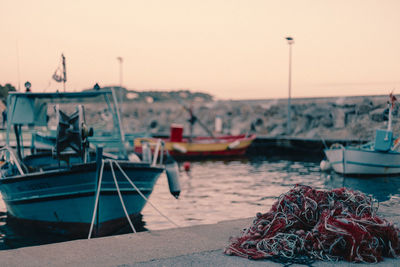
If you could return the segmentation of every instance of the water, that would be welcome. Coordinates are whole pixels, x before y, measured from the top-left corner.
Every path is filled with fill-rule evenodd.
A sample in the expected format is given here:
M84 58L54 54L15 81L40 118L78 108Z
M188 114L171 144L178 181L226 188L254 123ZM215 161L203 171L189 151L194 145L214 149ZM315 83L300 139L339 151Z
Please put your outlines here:
M176 200L169 194L167 180L165 176L160 177L151 196L150 201L171 219L180 226L215 223L221 221L255 216L257 212L265 213L282 193L286 192L297 184L309 185L321 189L330 189L344 186L350 188L361 191L372 196L388 207L400 204L400 177L356 178L343 177L337 174L320 172L319 162L313 162L282 160L268 160L262 157L244 160L192 162L190 173L181 172L181 181L182 191L180 199ZM151 206L147 204L142 213L148 229L153 230L174 227L169 222L161 217Z
M180 226L216 223L225 220L253 217L258 212L267 212L280 194L285 193L297 184L309 185L321 189L330 189L344 186L353 189L361 191L374 197L387 207L397 207L400 203L400 177L368 178L344 178L336 174L320 172L319 161L311 161L283 159L268 159L264 157L225 161L213 161L191 162L191 172L181 172L181 182L182 192L179 199L175 199L169 192L167 179L164 173L159 179L150 198L151 203L170 219ZM31 238L19 235L10 230L5 221L5 208L4 203L0 202L0 249L4 249L55 242L64 241L63 239L56 239L46 236ZM158 213L151 205L146 205L142 212L145 227L150 230L165 229L175 227Z

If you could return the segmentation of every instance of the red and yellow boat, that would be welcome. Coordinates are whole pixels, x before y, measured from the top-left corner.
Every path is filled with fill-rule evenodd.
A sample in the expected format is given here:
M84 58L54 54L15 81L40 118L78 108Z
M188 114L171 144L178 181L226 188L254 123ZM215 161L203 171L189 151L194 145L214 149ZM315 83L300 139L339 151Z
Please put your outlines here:
M254 134L246 135L245 134L239 135L231 135L211 136L188 138L183 138L183 127L178 125L171 125L171 134L169 138L161 138L164 142L165 146L165 150L168 150L169 154L176 157L199 157L208 156L212 157L219 156L237 156L245 154L246 150L251 144L256 137ZM158 138L136 138L134 142L134 148L136 153L141 154L142 152L142 146L143 142L147 142L153 150L156 146Z

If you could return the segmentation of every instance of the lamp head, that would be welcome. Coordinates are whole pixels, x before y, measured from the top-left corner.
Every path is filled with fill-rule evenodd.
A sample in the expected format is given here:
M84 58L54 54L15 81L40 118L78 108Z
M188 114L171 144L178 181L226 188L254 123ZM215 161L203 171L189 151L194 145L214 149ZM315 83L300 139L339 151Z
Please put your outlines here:
M289 36L285 38L288 42L289 46L290 45L294 43L294 39L291 37Z
M31 87L31 83L28 81L24 84L26 88L26 90L28 90L29 91Z

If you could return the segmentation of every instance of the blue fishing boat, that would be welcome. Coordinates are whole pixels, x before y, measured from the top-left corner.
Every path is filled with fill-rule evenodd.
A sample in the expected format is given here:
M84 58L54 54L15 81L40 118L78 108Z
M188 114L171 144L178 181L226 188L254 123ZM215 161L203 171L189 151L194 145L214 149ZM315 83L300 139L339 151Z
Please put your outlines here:
M4 160L0 168L0 190L10 219L20 223L38 227L46 231L75 237L102 236L112 234L129 225L134 229L131 221L138 215L146 204L156 182L165 167L162 163L162 156L157 158L159 152L163 156L161 140L157 152L150 161L130 161L124 145L124 134L118 104L113 90L93 90L93 91L62 93L11 93L8 97L7 145L0 149ZM105 138L101 138L91 144L97 130L86 126L85 108L81 103L86 100L93 107L107 107L112 119L112 134ZM24 148L22 131L28 129L32 132L32 143L29 149ZM175 172L169 181L176 182L169 188L174 188L172 193L177 197L179 193ZM10 136L13 129L17 146L15 150L9 146ZM55 130L50 131L49 121L55 121ZM112 147L116 154L109 153L106 147ZM47 115L54 109L55 116ZM43 132L56 134L46 136ZM76 110L71 112L77 103ZM102 106L100 100L106 103Z

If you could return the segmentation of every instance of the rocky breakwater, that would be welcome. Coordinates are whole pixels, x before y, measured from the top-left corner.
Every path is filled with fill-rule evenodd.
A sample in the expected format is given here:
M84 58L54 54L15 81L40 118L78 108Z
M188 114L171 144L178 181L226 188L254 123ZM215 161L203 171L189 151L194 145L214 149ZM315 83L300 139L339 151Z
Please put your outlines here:
M270 137L290 137L310 139L341 139L364 140L372 139L376 128L387 128L388 106L388 96L357 96L355 97L306 98L292 99L291 112L291 132L287 134L287 118L288 108L286 99L262 100L220 101L199 101L183 102L187 106L191 106L196 117L211 130L214 130L215 119L218 115L223 121L223 134L235 134L253 132L261 136ZM122 106L123 119L126 132L149 132L155 135L168 135L171 123L178 123L184 125L184 134L189 134L189 125L188 120L190 116L180 103L170 101L157 101L150 103L131 101L125 101ZM400 131L398 106L395 107L393 119L393 128L395 133ZM207 135L197 122L193 130L194 135Z

